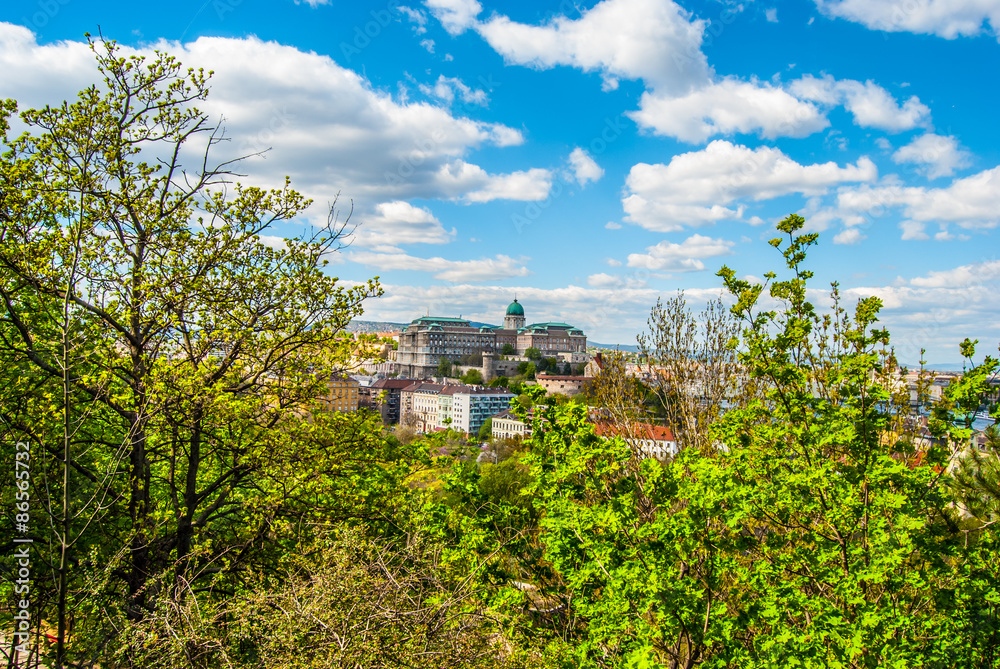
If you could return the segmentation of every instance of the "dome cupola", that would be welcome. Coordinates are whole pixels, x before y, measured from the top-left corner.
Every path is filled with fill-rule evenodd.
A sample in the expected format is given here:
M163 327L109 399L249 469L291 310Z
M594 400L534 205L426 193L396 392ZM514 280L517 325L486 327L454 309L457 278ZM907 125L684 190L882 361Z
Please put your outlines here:
M524 309L515 296L514 300L507 308L504 320L504 329L511 329L516 330L524 326L525 322Z

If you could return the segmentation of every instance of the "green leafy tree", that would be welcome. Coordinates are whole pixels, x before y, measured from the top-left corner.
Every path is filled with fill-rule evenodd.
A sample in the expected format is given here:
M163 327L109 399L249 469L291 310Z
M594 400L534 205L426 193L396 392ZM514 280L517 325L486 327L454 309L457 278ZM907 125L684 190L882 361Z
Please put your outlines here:
M530 347L525 350L524 355L529 359L538 361L542 359L542 355L540 350L536 347Z
M515 347L509 343L503 345L501 351L501 355L515 355L516 351Z
M439 376L446 378L452 376L452 365L449 359L443 356L439 360L437 371Z
M597 437L582 405L536 407L531 491L541 514L539 538L557 578L554 595L580 623L568 633L578 666L735 666L746 667L993 666L998 629L996 537L990 527L972 536L951 523L950 497L943 481L946 452L932 447L916 458L897 437L908 407L899 399L886 331L877 327L878 298L861 299L851 314L842 307L834 284L832 312L821 315L807 298L806 249L817 237L799 234L804 220L792 215L778 226L785 236L771 242L782 251L791 276L784 280L768 272L766 285L742 281L728 267L719 272L735 301L734 313L739 320L738 361L748 379L759 384L761 392L710 425L709 448L685 450L665 465L648 458L627 432L611 440ZM766 291L769 307L759 304Z
M473 385L484 385L484 380L482 374L479 369L471 368L461 377L461 381L466 384Z
M221 572L203 568L253 541L242 521L259 491L261 473L286 465L298 446L291 441L305 405L319 392L331 366L344 353L335 336L361 309L362 299L381 293L375 281L347 289L323 271L326 255L336 250L343 225L332 206L327 226L309 238L288 240L281 250L259 242L277 223L294 218L310 204L286 183L273 191L232 184L231 162L212 166L211 153L224 137L195 106L209 94L206 73L183 69L172 56L122 57L113 42L91 42L104 84L83 90L75 102L20 113L27 132L15 140L3 135L0 268L3 326L0 354L38 388L58 383L70 411L69 458L58 452L74 475L64 488L77 498L78 523L91 533L67 559L80 560L83 546L92 546L91 562L109 568L97 608L109 607L108 621L119 610L131 625L149 617L163 592L179 602ZM79 340L71 369L66 369L52 315ZM4 129L16 106L8 100L3 107ZM229 560L221 573L236 573L239 560ZM190 150L200 144L201 156L191 160ZM81 640L76 652L94 652Z
M492 438L492 418L487 418L479 429L478 434L479 439L484 441L488 440Z

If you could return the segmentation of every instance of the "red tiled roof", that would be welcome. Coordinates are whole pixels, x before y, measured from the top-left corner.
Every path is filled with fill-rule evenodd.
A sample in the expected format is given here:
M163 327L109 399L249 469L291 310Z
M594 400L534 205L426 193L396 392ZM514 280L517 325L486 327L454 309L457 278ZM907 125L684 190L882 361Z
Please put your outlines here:
M414 379L381 379L373 384L372 384L371 388L376 389L396 389L401 390L414 383Z
M637 423L631 426L632 430L626 430L621 426L605 421L598 421L594 423L595 434L602 437L625 436L629 436L640 439L650 439L656 441L664 441L668 442L675 441L674 436L669 428L645 423ZM631 431L631 435L627 434Z

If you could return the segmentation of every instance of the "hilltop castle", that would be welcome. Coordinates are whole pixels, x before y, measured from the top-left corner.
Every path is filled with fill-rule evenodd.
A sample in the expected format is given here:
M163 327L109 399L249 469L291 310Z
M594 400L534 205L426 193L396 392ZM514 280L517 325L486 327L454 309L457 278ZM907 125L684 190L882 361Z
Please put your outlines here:
M522 356L530 348L537 348L544 356L555 357L561 353L586 353L586 335L578 328L564 323L548 322L526 325L524 308L516 298L506 309L502 327L489 326L473 327L469 321L458 318L425 316L412 321L399 335L399 346L396 356L396 367L402 377L427 378L435 375L441 359L457 362L465 355L483 354L483 367L487 377L492 376L493 361L506 350L508 355Z

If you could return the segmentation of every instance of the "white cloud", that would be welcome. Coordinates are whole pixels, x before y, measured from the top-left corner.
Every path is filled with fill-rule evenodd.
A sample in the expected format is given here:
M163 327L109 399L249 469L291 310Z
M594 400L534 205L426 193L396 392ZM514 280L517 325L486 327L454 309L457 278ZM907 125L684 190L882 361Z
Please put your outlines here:
M461 100L467 104L485 105L487 101L487 93L480 89L473 89L457 78L447 77L440 75L434 86L419 84L419 89L426 95L432 96L450 104L454 101L457 93Z
M588 285L595 288L643 288L647 286L647 281L641 278L628 276L624 277L616 276L605 273L599 273L588 276L587 281Z
M477 17L482 10L480 3L475 0L425 0L425 4L431 12L442 24L448 33L454 36L458 35L474 25Z
M54 104L69 98L93 82L97 74L93 55L85 42L61 41L41 47L36 43L35 36L28 28L0 21L0 68L3 72L3 97L17 99L21 110L31 107L37 108L49 104Z
M229 142L215 147L217 161L273 149L261 157L251 157L239 168L252 176L242 180L249 185L272 186L290 175L294 187L322 205L335 199L338 191L353 200L358 211L373 211L377 203L417 197L480 201L507 196L517 199L543 199L547 193L546 170L529 169L495 176L466 160L471 152L488 145L503 147L521 144L525 139L518 129L456 116L434 104L402 101L372 87L367 80L325 56L250 37L242 39L203 37L188 44L160 42L138 51L122 46L122 56L138 53L151 57L154 47L176 55L184 66L214 70L209 98L198 106L212 119L223 118ZM0 22L0 71L4 72L4 95L18 99L23 107L39 107L69 98L96 79L96 66L86 43L64 41L39 46L29 29ZM541 182L517 189L525 174ZM465 181L454 179L456 170L468 177ZM320 205L309 214L325 216ZM472 100L480 94L469 90Z
M941 188L904 187L898 185L866 186L842 189L838 194L837 203L843 217L861 220L864 212L879 212L892 208L902 208L904 216L910 221L904 229L905 239L917 239L922 230L915 227L912 222L935 222L943 226L952 223L966 229L987 229L996 227L1000 221L1000 166L952 182L949 186Z
M668 164L638 164L632 167L626 181L626 189L623 204L627 220L654 231L667 232L679 230L688 225L701 225L724 219L737 219L743 216L742 206L735 209L725 206L740 200L764 200L794 193L817 195L840 183L856 181L873 181L877 176L877 170L869 158L863 157L854 165L839 166L832 162L822 164L802 165L789 158L776 148L762 147L751 149L722 140L714 140L705 149L675 156Z
M856 227L850 227L842 231L833 237L833 241L835 244L848 245L857 245L867 237Z
M396 9L407 18L409 22L413 24L415 33L419 35L426 33L427 14L424 11L406 6L398 6Z
M730 255L735 242L719 238L717 239L695 234L678 244L664 240L653 246L647 247L645 254L629 254L627 262L628 266L660 271L675 272L702 271L706 268L701 259Z
M767 8L765 11L765 16L767 21L773 23L778 23L777 12L777 8L775 7L773 8Z
M484 258L468 260L451 260L440 257L428 258L421 258L401 253L352 252L348 256L349 260L371 267L377 271L396 270L412 270L432 273L434 278L454 283L471 282L498 281L513 277L522 277L531 274L525 265L529 259L525 257L515 259L505 255L498 255L492 258Z
M815 0L819 9L829 16L842 18L864 25L870 29L891 32L911 32L921 34L932 34L948 39L953 39L959 36L971 36L981 34L987 21L995 36L1000 28L1000 4L995 0L909 0L903 3L899 0Z
M969 153L961 148L957 140L951 136L942 136L931 133L927 133L915 139L892 154L893 161L899 164L906 163L918 165L917 169L931 179L953 175L956 169L968 167L971 163L971 158Z
M617 230L622 228L622 225L614 221L610 221L605 224L604 228L611 230Z
M646 92L641 97L639 110L627 114L642 127L651 129L655 134L674 137L690 143L699 143L717 134L756 133L769 139L781 136L803 137L825 128L829 123L814 105L797 99L782 89L757 82L743 82L733 78L726 78L721 81L695 89L684 95L675 96Z
M435 47L435 41L430 39L420 40L420 45L424 48L430 53L434 53Z
M589 182L596 182L604 175L604 171L590 155L586 150L577 146L570 154L568 160L571 166L573 178L582 186L586 185Z
M929 236L925 232L926 228L926 224L921 222L908 220L901 222L899 226L902 231L901 240L928 240Z
M819 78L807 75L789 84L789 91L799 98L830 106L842 104L854 117L855 123L862 127L872 127L891 132L899 132L930 123L930 110L914 95L900 105L885 89L871 81L861 82L853 80L835 80L830 74Z
M991 284L995 284L1000 277L1000 260L992 260L959 266L950 270L936 271L931 271L922 277L916 277L910 280L910 285L925 288L966 288Z
M375 248L379 250L395 249L396 245L417 243L444 244L453 240L456 234L456 230L447 231L429 209L418 207L404 201L380 202L372 214L360 216L361 224L355 233L353 240L354 245Z
M563 65L601 74L605 90L615 88L619 79L641 80L658 89L680 93L709 80L710 70L701 48L706 22L692 18L689 12L670 0L603 0L576 19L559 16L540 26L518 23L498 14L476 28L490 45L509 62L544 69Z
M544 200L548 195L551 188L553 176L551 171L538 168L505 174L491 175L478 166L460 160L444 165L435 177L445 194L450 194L451 199L481 203L499 199L526 201L535 201Z

